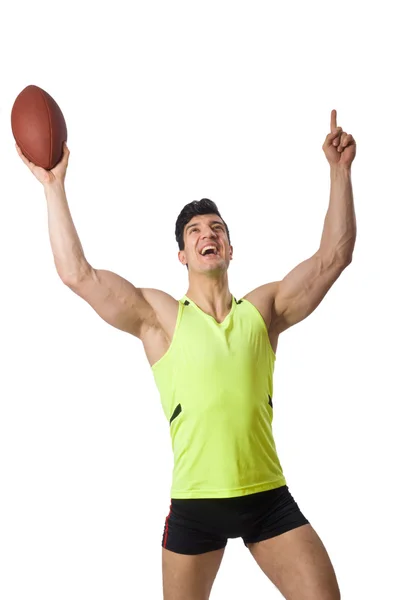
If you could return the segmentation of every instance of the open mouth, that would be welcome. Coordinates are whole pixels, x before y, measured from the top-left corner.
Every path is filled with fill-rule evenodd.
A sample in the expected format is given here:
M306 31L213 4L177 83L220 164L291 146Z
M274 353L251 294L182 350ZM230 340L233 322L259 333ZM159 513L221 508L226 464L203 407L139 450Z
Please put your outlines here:
M199 254L204 258L214 258L214 257L219 255L218 249L214 246L213 245L209 245L205 247L204 247Z

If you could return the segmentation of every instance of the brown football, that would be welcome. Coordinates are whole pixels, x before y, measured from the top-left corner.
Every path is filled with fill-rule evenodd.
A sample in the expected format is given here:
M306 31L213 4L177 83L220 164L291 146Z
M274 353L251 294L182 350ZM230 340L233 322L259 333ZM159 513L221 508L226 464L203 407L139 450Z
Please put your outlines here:
M16 97L11 113L11 124L13 135L23 154L35 164L50 171L61 160L63 153L63 142L67 142L67 129L65 120L61 110L57 103L46 91L35 85L29 85Z

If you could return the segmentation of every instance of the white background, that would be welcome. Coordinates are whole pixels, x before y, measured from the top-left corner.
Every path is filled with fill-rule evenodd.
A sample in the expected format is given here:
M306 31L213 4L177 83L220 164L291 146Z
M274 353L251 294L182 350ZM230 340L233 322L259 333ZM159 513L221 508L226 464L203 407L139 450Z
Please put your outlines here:
M317 250L329 198L329 166L321 148L335 107L339 124L358 141L352 172L358 231L353 261L312 316L280 337L274 381L274 436L290 491L325 544L335 568L344 600L394 598L396 517L395 454L395 248L396 152L395 31L391 3L315 2L165 2L53 3L40 0L3 9L0 40L2 62L0 104L0 255L1 259L0 362L0 597L4 600L100 600L162 597L161 543L164 521L169 512L172 458L168 424L140 341L107 325L87 304L62 284L56 272L48 237L47 210L43 189L16 154L9 116L17 94L30 83L42 87L56 99L66 117L71 155L66 181L68 201L87 259L96 268L113 270L138 286L163 289L179 300L187 290L187 270L178 262L174 232L176 219L184 204L206 196L215 201L230 230L235 255L229 270L230 291L238 298L265 282L278 279ZM230 540L210 599L280 598L279 592L263 574L240 539Z

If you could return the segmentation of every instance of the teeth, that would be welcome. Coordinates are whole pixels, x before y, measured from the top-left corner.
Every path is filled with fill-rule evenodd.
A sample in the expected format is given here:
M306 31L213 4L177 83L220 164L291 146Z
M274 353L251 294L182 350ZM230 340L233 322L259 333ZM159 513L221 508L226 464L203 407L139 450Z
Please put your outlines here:
M206 250L209 249L213 249L216 253L217 251L217 250L215 246L207 246L203 248L201 252L201 255L203 255Z

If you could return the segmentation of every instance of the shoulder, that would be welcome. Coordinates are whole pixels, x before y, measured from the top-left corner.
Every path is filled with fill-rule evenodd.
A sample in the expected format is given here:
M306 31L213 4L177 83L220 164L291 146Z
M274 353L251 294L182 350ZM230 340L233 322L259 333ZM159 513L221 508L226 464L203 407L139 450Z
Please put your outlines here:
M150 328L163 330L167 334L174 329L179 309L179 301L169 294L161 290L150 288L140 288L145 299L151 307L155 317Z
M274 304L279 284L279 282L270 282L256 288L244 296L243 298L255 306L262 316L269 332L272 324L272 318L274 315Z
M275 354L276 353L278 344L279 334L275 326L276 316L274 311L276 294L279 288L279 281L265 284L256 288L244 296L243 299L247 300L254 305L261 315L265 323L270 343Z
M162 313L166 311L174 309L178 309L179 302L172 296L164 291L152 288L141 288L142 293L146 300L153 308L157 312Z

